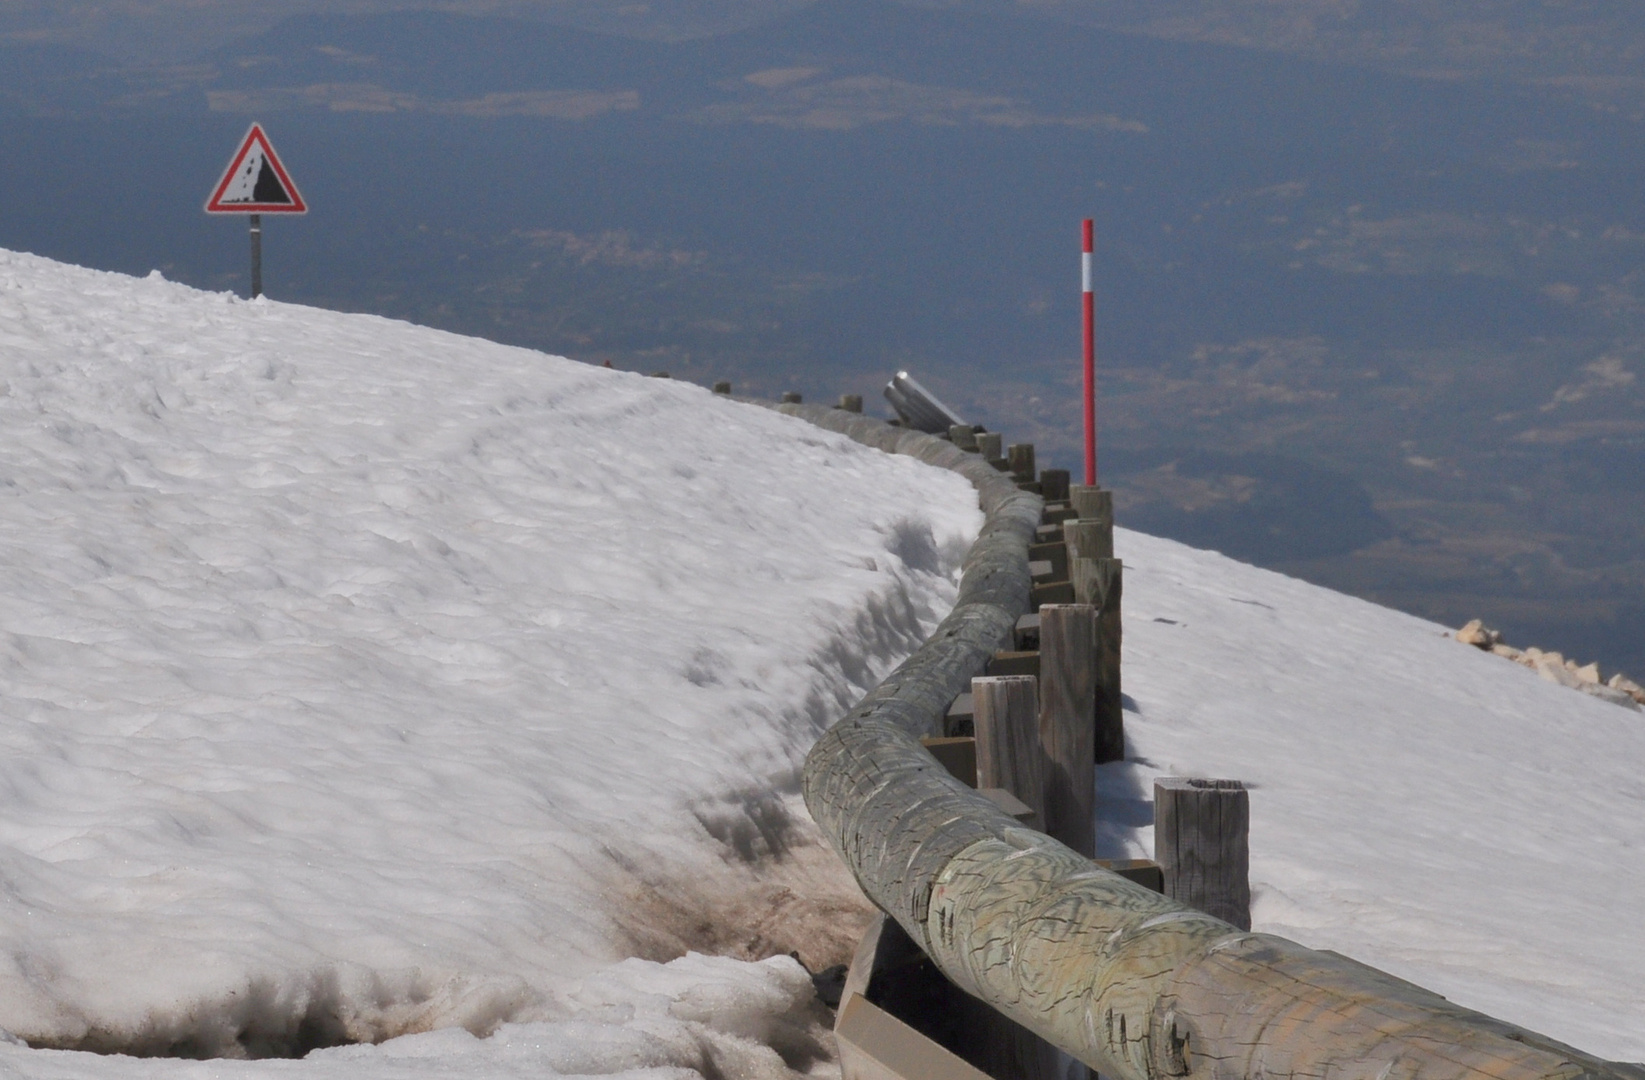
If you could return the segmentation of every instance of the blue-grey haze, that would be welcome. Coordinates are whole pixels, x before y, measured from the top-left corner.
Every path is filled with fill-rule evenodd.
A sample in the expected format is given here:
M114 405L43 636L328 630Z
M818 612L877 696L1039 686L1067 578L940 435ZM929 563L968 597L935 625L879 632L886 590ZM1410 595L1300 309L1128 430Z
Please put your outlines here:
M1105 479L1117 488L1123 520L1452 622L1483 614L1520 643L1561 649L1645 676L1645 420L1637 372L1645 361L1645 127L1625 109L1508 79L1422 77L1268 50L1168 40L1019 14L914 9L876 0L825 0L746 29L683 41L647 41L516 20L424 13L299 17L178 66L134 65L61 44L0 46L0 243L82 263L244 290L244 224L202 215L202 200L250 118L262 119L314 210L305 220L268 220L265 276L274 297L388 314L683 378L731 377L751 392L876 393L889 371L908 365L964 410L1070 464L1076 439L1077 219L1098 219Z

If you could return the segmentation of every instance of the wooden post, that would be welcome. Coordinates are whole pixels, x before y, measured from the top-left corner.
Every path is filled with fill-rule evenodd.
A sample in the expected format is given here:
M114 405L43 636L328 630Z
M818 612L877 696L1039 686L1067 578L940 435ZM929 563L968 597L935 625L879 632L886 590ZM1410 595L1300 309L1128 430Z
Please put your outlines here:
M1097 610L1089 605L1048 605L1040 608L1041 697L1039 712L1039 741L1046 757L1043 788L1045 832L1071 849L1088 857L1095 855L1093 722L1096 698L1096 654Z
M796 391L784 391L781 396L781 402L785 404L798 404L802 403L802 394Z
M975 431L971 425L950 425L949 430L949 439L959 449L970 452L976 452L978 448Z
M1248 869L1249 804L1247 791L1239 781L1178 778L1162 778L1155 780L1155 855L1164 876L1164 895L1231 923L1242 930L1251 929Z
M1039 821L1044 822L1043 768L1038 726L1038 680L1032 676L975 677L971 682L976 751L977 784L978 788L1004 788L1039 815Z
M1098 575L1107 578L1098 615L1097 644L1097 718L1095 738L1097 764L1123 760L1125 751L1122 684L1122 633L1123 561L1116 559L1098 561Z
M982 432L976 434L978 453L991 462L1002 460L1002 438L1000 434L991 432Z
M1042 488L1041 493L1046 502L1065 502L1069 500L1070 475L1068 470L1047 468L1039 472Z
M1070 563L1077 558L1113 559L1113 543L1111 526L1106 528L1099 522L1087 520L1072 520L1063 522L1063 535Z
M1089 604L1100 609L1108 587L1109 577L1104 571L1103 564L1118 561L1073 557L1071 553L1068 559L1068 580L1072 587L1075 602Z
M859 414L863 412L863 399L861 395L851 394L841 394L837 408L841 410Z
M1020 482L1031 482L1035 480L1036 474L1034 445L1029 444L1013 444L1007 448L1007 452L1010 469L1015 479Z
M1032 810L1039 828L1046 827L1044 784L1045 761L1039 734L1038 680L1032 676L974 677L971 684L976 736L976 785L979 789L1003 788ZM1063 1076L1063 1064L1055 1047L986 1006L976 1010L976 1035L985 1051L981 1061L991 1076L1014 1080L1074 1080Z
M721 395L730 395L732 391L732 385L730 381L718 381L713 384L713 393Z
M1111 526L1113 521L1112 492L1090 485L1070 485L1069 494L1069 502L1079 513L1080 519L1104 522Z
M1123 591L1123 564L1120 559L1070 559L1069 577L1076 603L1089 604L1098 609L1096 644L1097 690L1094 717L1095 762L1099 764L1124 759L1124 742L1121 662L1123 629L1121 615Z

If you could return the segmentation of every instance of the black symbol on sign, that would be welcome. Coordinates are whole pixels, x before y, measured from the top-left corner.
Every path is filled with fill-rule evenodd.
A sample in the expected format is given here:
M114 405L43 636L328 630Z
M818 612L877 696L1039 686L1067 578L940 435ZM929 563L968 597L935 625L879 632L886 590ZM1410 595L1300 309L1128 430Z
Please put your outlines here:
M259 173L252 194L251 202L265 204L290 204L292 200L265 156L261 159Z

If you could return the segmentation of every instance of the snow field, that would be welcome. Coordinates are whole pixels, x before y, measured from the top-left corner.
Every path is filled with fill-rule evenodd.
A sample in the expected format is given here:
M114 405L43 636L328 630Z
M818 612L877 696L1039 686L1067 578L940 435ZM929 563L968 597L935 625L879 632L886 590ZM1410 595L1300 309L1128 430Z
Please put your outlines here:
M918 642L952 602L955 563L981 519L959 478L667 380L648 380L386 321L234 299L0 252L0 1027L50 1045L235 1054L316 1048L304 1060L148 1060L0 1043L0 1075L24 1077L592 1077L770 1080L832 1071L827 1021L799 964L843 959L866 909L794 797L793 773L816 734ZM1125 664L1130 762L1099 768L1101 841L1107 854L1150 855L1154 775L1232 776L1251 783L1255 926L1341 952L1602 1056L1644 1059L1645 725L1640 715L1567 690L1448 638L1433 624L1180 545L1119 530L1127 570Z
M827 1066L804 972L792 962L677 957L695 947L752 960L798 948L813 966L843 958L866 908L797 802L795 771L818 732L918 643L952 603L957 563L982 519L965 481L678 382L648 379L384 320L227 297L0 252L0 995L0 1026L38 1046L237 1055L434 1031L381 1047L326 1050L300 1062L210 1063L211 1076L333 1069L355 1076L563 1073L767 1076ZM24 1075L126 1076L193 1067L0 1047L0 1067Z
M1165 775L1235 778L1250 785L1253 928L1342 953L1441 993L1452 1000L1616 1061L1645 1059L1645 716L1542 680L1532 671L1455 641L1438 625L1216 555L1121 529L1115 547L1126 564L1124 686L1141 711L1127 714L1128 762L1099 767L1099 854L1152 856L1152 778Z

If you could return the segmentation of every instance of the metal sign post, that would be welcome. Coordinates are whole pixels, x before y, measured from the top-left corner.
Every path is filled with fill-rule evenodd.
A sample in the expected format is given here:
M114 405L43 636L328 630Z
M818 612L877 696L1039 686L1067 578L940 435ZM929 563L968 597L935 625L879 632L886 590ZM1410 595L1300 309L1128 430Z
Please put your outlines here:
M251 214L249 217L250 229L251 275L251 296L254 300L262 294L262 258L261 245L262 231L260 214Z
M307 206L259 124L253 123L205 206L208 214L249 214L251 262L251 296L254 300L262 294L262 213L306 214Z

